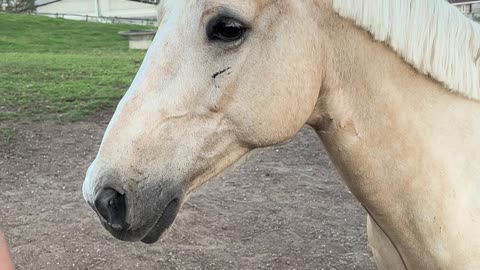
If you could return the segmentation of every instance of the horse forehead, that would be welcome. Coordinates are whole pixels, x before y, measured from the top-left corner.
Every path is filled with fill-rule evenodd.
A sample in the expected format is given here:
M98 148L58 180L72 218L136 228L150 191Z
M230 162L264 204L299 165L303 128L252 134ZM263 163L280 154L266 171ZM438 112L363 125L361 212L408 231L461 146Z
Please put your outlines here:
M279 0L244 0L240 1L236 0L164 0L160 2L159 7L160 11L162 12L165 10L173 9L175 7L182 6L188 4L198 4L198 2L203 2L205 9L210 7L227 5L230 6L236 6L240 7L253 6L259 11L270 5L280 2Z
M208 5L219 5L224 4L251 5L253 4L260 8L262 8L269 5L280 1L276 0L245 0L241 1L235 0L202 0Z

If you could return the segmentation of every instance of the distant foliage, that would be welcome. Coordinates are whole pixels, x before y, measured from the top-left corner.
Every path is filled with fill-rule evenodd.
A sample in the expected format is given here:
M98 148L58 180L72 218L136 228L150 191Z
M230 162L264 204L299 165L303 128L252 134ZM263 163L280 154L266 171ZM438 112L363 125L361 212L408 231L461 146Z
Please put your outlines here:
M0 7L2 11L9 12L19 13L20 12L25 12L34 11L35 9L35 0L0 0Z

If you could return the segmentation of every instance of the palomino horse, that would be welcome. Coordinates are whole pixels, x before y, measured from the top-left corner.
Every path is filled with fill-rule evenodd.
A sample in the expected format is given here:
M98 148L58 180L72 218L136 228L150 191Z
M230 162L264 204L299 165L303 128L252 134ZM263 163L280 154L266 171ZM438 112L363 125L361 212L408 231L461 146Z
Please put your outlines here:
M97 157L88 171L84 185L84 196L97 213L104 227L120 240L154 243L173 222L187 195L235 163L253 149L289 141L306 123L315 129L349 188L369 213L368 224L369 241L377 264L381 269L480 269L480 120L479 87L480 27L442 0L165 0L160 5L161 26L129 91L120 103L106 132Z

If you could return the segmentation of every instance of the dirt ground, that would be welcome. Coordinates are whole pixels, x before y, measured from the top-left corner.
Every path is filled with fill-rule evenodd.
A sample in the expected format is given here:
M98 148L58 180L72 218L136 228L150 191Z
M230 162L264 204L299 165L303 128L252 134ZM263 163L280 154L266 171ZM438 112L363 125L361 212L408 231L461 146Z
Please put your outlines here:
M370 252L367 247L365 226L366 214L342 183L314 133L307 127L289 144L261 150L250 158L248 162L197 192L183 208L173 227L161 241L151 246L140 243L124 243L113 238L99 224L94 214L83 201L81 188L86 168L93 159L108 119L106 115L94 117L84 122L65 124L45 123L21 124L17 126L17 138L13 143L0 145L0 225L9 241L15 262L19 269L273 269L374 269Z

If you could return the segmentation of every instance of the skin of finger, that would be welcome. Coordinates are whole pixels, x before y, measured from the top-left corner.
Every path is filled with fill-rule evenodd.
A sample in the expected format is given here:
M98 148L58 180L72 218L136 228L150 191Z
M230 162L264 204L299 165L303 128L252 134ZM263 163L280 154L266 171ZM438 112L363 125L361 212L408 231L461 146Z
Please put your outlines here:
M15 267L11 258L7 243L4 237L2 232L0 230L0 269L5 270L15 270Z

